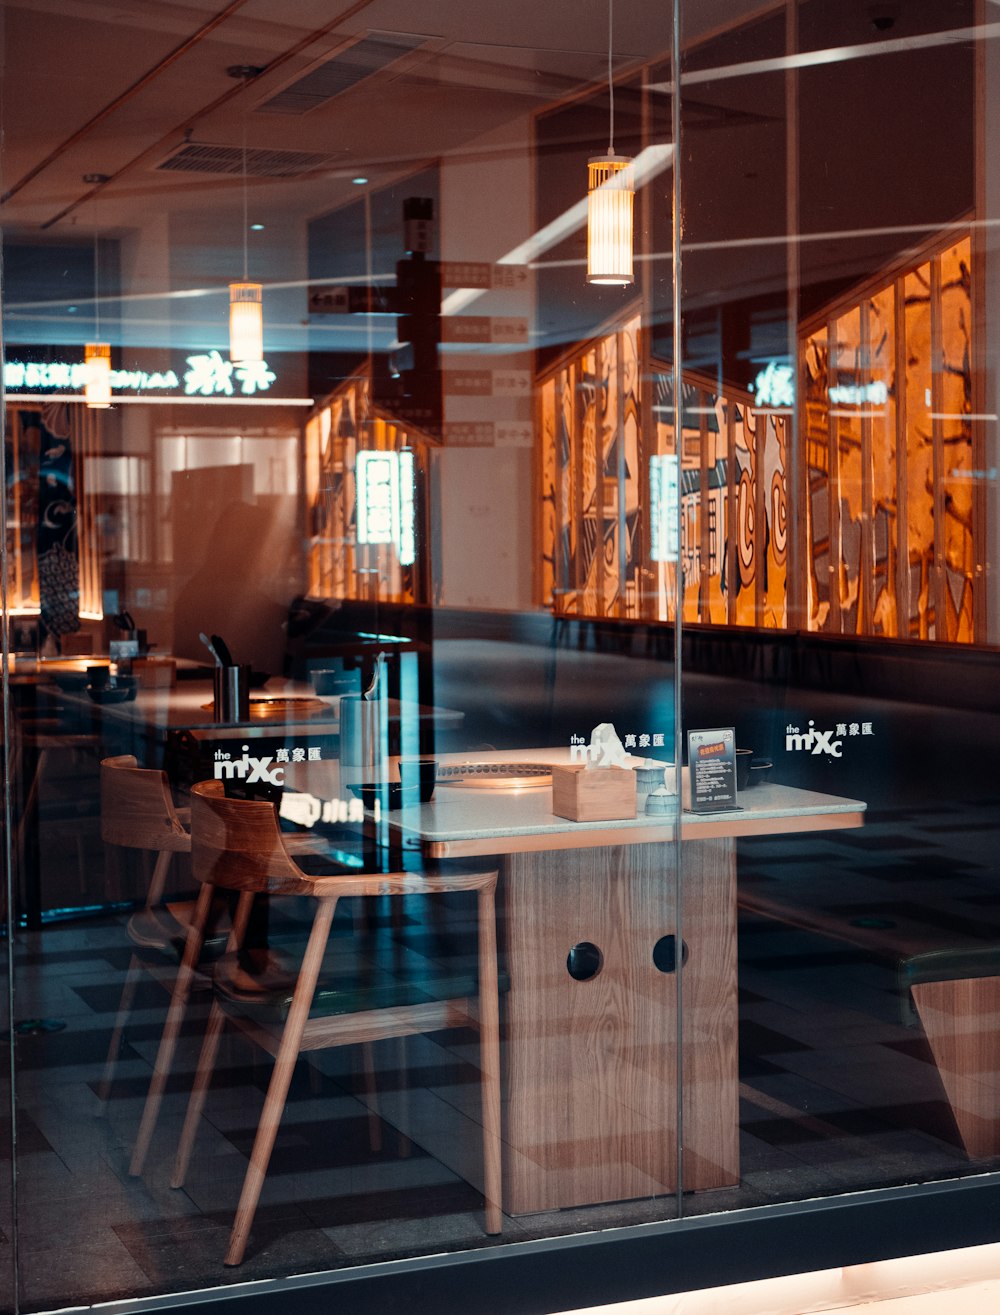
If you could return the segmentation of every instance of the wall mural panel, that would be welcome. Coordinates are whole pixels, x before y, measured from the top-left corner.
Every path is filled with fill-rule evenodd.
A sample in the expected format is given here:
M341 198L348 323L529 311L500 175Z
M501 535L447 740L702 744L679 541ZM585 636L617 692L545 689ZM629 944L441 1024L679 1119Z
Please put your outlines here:
M757 417L748 403L734 403L735 437L734 457L735 463L733 486L736 498L735 517L735 557L733 575L734 590L732 620L737 625L754 625L756 620L756 580L758 553L756 539L756 501L758 429Z
M690 622L781 627L786 624L786 567L788 522L784 417L752 406L749 394L727 389L727 395L692 377L683 384L680 453L675 440L672 376L668 366L652 362L644 369L639 320L636 316L541 378L539 388L542 602L560 615L612 616L670 620L676 615L678 571L682 582L683 618ZM653 415L643 425L642 377L653 381L647 394ZM758 449L763 485L758 491Z
M977 603L975 498L971 358L972 353L971 240L966 236L939 246L924 259L832 313L806 333L801 345L803 430L808 488L806 512L808 625L810 629L953 642L974 641Z
M893 383L896 356L895 289L890 287L876 293L870 300L868 332L871 379L885 395L884 403L872 406L871 417L873 548L873 600L870 633L889 636L898 634L896 587L898 572L897 520L896 405Z
M313 598L374 600L398 603L426 602L421 549L426 540L422 530L420 490L426 486L427 451L432 440L371 407L368 376L350 378L321 404L306 425L306 466L308 594ZM382 463L372 459L383 453L390 459ZM366 478L359 481L359 470L366 466Z
M49 634L58 648L63 634L75 632L83 621L97 621L103 618L103 587L102 498L82 476L87 464L100 451L105 413L79 406L51 402L39 408L8 406L5 429L7 601L11 614L40 624L39 643Z
M964 235L832 309L806 329L800 345L800 431L803 450L801 498L788 488L789 409L756 407L748 394L689 376L684 381L678 449L670 367L642 359L638 318L581 349L540 381L543 601L557 613L670 620L676 616L679 574L682 615L685 622L780 628L788 626L788 547L790 534L801 533L805 549L801 589L810 631L971 643L977 622L977 561L971 367L971 241ZM642 377L650 378L651 415L643 425Z
M968 239L942 252L940 276L941 292L941 344L942 418L945 587L942 592L946 638L967 642L973 639L973 585L976 558L973 524L974 493L972 424L968 417L972 411L971 336L971 245Z

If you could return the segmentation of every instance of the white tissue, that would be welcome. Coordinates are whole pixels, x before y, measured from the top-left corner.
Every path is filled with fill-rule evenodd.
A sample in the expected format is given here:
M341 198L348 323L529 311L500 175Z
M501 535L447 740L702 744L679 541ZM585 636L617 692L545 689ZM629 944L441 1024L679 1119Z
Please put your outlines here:
M632 765L612 723L601 723L592 732L589 752L585 769L615 767L627 769Z

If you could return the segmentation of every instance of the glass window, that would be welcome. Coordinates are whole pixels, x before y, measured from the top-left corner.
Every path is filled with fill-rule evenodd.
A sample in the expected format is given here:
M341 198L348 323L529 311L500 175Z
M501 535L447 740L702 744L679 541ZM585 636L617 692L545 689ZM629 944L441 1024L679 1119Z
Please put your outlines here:
M854 5L616 0L593 6L363 3L335 16L310 1L122 7L4 0L3 259L5 980L13 990L12 1129L1 1131L0 1233L16 1239L17 1269L0 1277L23 1311L153 1296L872 1190L984 1174L997 1168L995 1016L1000 938L994 877L997 622L996 171L987 145L1000 102L995 26L973 0Z

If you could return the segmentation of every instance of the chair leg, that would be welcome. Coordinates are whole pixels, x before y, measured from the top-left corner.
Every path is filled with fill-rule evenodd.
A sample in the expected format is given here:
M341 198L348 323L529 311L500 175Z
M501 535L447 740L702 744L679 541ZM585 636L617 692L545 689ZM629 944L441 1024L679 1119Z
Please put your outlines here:
M162 903L165 888L166 878L173 856L172 851L163 850L159 852L147 890L146 903L147 908L156 907Z
M133 1176L139 1176L142 1172L149 1146L158 1116L163 1094L172 1065L178 1037L184 1017L196 966L200 954L213 892L213 886L202 884L193 917L188 929L184 952L172 994L167 1016L156 1057L153 1074L128 1172Z
M38 751L34 772L27 795L14 830L14 841L12 851L19 875L19 888L21 899L21 910L25 913L29 929L36 930L41 926L40 909L41 892L39 888L38 902L33 909L28 887L30 878L27 869L27 835L32 822L38 830L38 817L33 815L39 803L41 782L47 768L48 750L43 748ZM40 870L35 875L40 887L42 875Z
M382 1127L378 1109L378 1098L375 1077L374 1054L372 1041L362 1043L361 1056L362 1078L368 1114L369 1147L374 1154L382 1151Z
M102 1106L101 1113L105 1112L104 1108L109 1098L125 1025L130 1014L137 986L142 973L142 963L134 953L130 961L122 991L115 1023L110 1042L104 1072L98 1093Z
M320 899L275 1062L234 1222L225 1264L232 1267L242 1262L277 1132L283 1112L294 1067L299 1054L303 1032L309 1015L336 905L336 898Z
M206 1097L213 1074L225 1021L225 1013L217 1001L213 1001L183 1126L179 1141L170 1183L171 1188L179 1188L183 1186L197 1134Z
M502 1226L502 1180L499 1005L495 907L494 889L480 890L478 905L480 1050L485 1212L485 1231L489 1234L500 1234Z
M401 1035L396 1038L397 1070L399 1074L398 1103L399 1111L399 1120L401 1124L398 1152L400 1158L408 1158L412 1155L413 1144L408 1132L411 1127L406 1037Z

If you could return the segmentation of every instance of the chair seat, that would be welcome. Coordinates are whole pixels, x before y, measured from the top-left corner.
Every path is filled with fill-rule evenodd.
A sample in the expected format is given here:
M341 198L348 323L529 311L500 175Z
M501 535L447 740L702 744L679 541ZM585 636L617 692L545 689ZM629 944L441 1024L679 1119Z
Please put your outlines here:
M1000 976L1000 946L992 942L981 945L948 947L912 955L901 961L899 968L901 985L905 990L917 984L952 980Z
M128 919L127 930L129 938L137 948L148 951L157 951L177 962L182 954L187 930L166 908L145 908L137 911Z
M143 959L150 961L158 960L164 963L178 964L183 956L190 918L194 908L194 901L171 904L170 908L159 906L137 910L128 920L127 931L130 940ZM205 937L200 958L205 962L219 957L225 947L228 937L226 931Z
M329 1017L474 997L478 994L478 981L475 969L461 968L452 969L429 961L415 962L411 955L391 972L377 966L366 953L340 952L335 965L321 976L314 995L309 1017ZM261 1024L280 1024L286 1021L293 1000L293 987L250 992L237 988L232 979L239 966L237 954L226 954L219 959L214 972L214 983L220 1002L227 1011L235 1011ZM500 974L500 991L507 990L509 984L505 974Z

